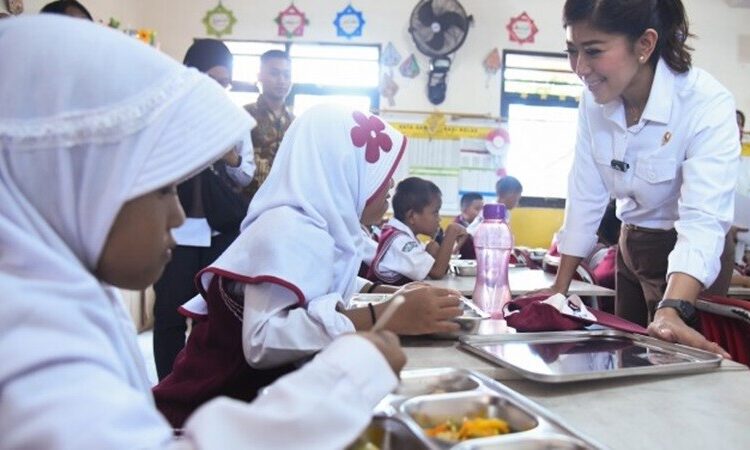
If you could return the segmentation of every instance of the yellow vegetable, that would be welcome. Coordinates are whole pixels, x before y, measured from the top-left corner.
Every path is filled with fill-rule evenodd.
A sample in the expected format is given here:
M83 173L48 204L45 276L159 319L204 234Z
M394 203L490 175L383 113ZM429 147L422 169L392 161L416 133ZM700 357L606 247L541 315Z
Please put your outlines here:
M478 418L470 419L464 418L460 426L450 420L441 423L434 427L425 429L426 435L447 441L456 442L476 438L506 434L511 432L509 425L503 420L495 418Z

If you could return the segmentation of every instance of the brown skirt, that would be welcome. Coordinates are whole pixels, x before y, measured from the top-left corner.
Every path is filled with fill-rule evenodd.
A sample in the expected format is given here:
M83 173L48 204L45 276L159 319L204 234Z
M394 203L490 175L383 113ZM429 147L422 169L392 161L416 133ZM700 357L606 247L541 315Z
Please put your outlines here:
M669 253L673 250L677 239L676 229L660 230L623 224L621 231L617 256L615 311L617 315L635 323L645 326L652 321L657 303L662 299L667 285L666 277ZM730 284L733 267L734 246L730 235L727 234L721 260L721 270L714 283L703 292L726 296Z

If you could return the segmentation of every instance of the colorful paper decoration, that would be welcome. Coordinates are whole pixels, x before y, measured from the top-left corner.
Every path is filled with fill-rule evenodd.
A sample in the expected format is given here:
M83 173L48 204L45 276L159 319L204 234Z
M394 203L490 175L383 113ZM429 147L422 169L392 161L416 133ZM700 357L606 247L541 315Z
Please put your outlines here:
M220 38L223 35L227 35L232 33L232 29L237 20L232 11L224 7L220 1L219 4L213 9L207 11L202 21L206 28L206 34L215 36Z
M400 54L395 47L392 42L389 42L383 52L381 56L381 63L385 66L391 68L391 69L397 65L398 65L402 58Z
M498 48L494 48L486 57L483 62L483 66L486 72L489 76L496 74L502 65L501 58Z
M487 56L483 61L483 66L487 75L485 86L489 87L490 80L493 75L495 75L500 68L502 64L500 54L498 49L494 48Z
M437 112L434 112L427 116L424 122L426 127L426 131L430 140L436 135L442 132L446 129L447 120L445 114Z
M517 17L511 19L506 28L509 34L509 40L512 42L516 42L520 44L529 43L534 43L538 29L533 21L525 11Z
M399 73L406 78L415 78L420 72L420 68L414 54L412 54L403 61L399 67Z
M127 35L135 38L147 44L158 48L158 44L156 40L157 34L155 30L146 28L133 29L132 27L127 29L122 29L121 31ZM107 26L114 29L120 30L121 21L111 16L107 25Z
M399 89L399 87L393 79L393 75L387 72L383 74L380 85L380 94L387 99L390 107L395 106L395 100L394 98Z
M342 36L348 39L357 36L361 36L363 27L365 23L361 11L356 10L350 3L346 8L336 14L336 18L333 23L337 31L337 36Z
M301 12L292 2L285 10L279 12L279 13L275 20L278 26L278 35L288 38L303 36L304 31L304 27L309 24L309 20L306 17L305 13Z
M503 127L501 126L488 132L485 139L485 147L492 156L493 158L493 163L497 168L496 175L501 177L506 175L506 164L507 156L510 146L510 137L508 131Z

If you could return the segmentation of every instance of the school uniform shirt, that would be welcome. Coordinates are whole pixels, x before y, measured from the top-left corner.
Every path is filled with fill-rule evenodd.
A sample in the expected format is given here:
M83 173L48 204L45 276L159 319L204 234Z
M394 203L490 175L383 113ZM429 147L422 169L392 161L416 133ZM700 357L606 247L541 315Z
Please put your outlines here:
M731 224L734 213L734 191L736 183L739 151L733 99L730 93L705 71L695 68L683 74L674 73L662 59L658 61L648 101L639 123L627 128L623 102L619 99L604 105L596 104L591 93L585 89L580 102L575 157L569 177L565 219L559 235L561 253L581 257L586 256L597 241L596 230L610 196L617 198L617 215L623 223L663 230L675 228L678 234L677 242L669 257L667 273L681 272L693 276L705 286L710 286L720 271L720 256L724 247L725 235ZM621 161L627 165L624 171L614 170L612 161Z
M464 243L459 250L459 253L462 259L476 259L474 244L472 235L468 235ZM466 228L470 225L463 216L464 215L460 214L454 218L454 222L459 224Z
M420 242L410 228L405 224L394 217L390 219L387 225L399 231L390 245L380 257L380 261L377 265L377 271L385 278L399 278L403 276L412 280L418 281L426 279L435 261L435 259L425 250L425 245Z

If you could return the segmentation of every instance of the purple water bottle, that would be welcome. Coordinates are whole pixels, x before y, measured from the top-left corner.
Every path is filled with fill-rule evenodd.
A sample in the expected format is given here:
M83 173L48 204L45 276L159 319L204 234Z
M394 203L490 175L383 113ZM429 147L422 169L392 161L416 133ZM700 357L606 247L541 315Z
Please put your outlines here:
M503 319L503 306L511 299L508 278L508 270L510 257L513 247L513 238L509 226L505 221L506 207L502 204L490 203L483 206L483 220L473 235L477 264L477 271L476 282L473 295L473 300L482 310L491 315L493 319Z

